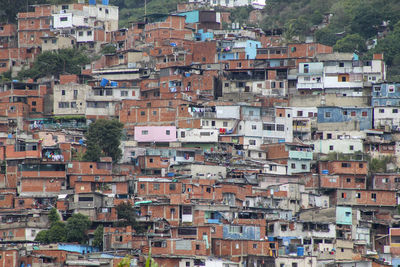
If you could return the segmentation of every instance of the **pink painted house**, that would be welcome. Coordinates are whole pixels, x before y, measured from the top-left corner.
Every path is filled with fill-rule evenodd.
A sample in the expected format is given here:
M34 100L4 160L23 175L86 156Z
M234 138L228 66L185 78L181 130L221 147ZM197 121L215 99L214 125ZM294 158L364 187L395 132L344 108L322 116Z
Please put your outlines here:
M174 126L137 126L139 127L135 127L134 136L134 140L138 142L173 142L177 141L176 132L176 127Z

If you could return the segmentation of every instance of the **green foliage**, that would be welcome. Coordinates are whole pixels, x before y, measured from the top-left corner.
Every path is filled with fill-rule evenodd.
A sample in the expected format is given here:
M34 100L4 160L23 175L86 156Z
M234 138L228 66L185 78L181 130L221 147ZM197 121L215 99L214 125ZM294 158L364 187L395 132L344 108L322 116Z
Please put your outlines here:
M146 260L145 267L158 267L158 265L154 260L151 255L151 250L150 248L148 256Z
M47 238L49 243L52 243L63 242L67 241L67 234L66 225L64 222L58 221L56 222L55 222L47 232Z
M90 226L91 222L88 217L81 214L75 214L67 220L67 224L61 221L56 209L52 209L49 214L49 219L51 226L49 230L44 230L39 232L36 237L35 241L46 244L50 243L65 242L76 242L85 243L88 238L86 233Z
M341 38L340 35L336 34L338 33L332 29L328 27L325 27L315 32L315 37L316 41L322 44L328 45L331 46L335 45L337 41Z
M389 163L393 163L394 159L392 156L383 156L385 157L378 158L374 158L370 159L369 164L369 170L372 174L373 173L387 172L387 166Z
M101 53L104 54L114 54L116 53L116 49L114 45L110 44L103 46L101 50Z
M261 26L263 30L270 30L280 28L287 30L289 29L289 25L294 25L295 31L297 34L304 35L309 34L311 26L321 23L323 18L322 14L327 13L332 5L337 0L269 0L264 10L266 15L263 19ZM291 21L288 26L287 24L290 20Z
M400 20L394 27L392 32L387 35L384 39L380 39L377 44L376 47L369 53L384 53L384 59L385 61L389 66L394 65L399 65L400 63L400 56L399 58L400 52Z
M47 76L53 75L57 77L61 74L65 73L74 74L80 74L82 67L87 64L91 61L87 54L81 49L63 49L56 51L46 51L40 54L35 60L32 68L20 71L18 74L19 79L31 78L36 79Z
M66 239L69 242L78 242L82 244L87 243L85 242L89 239L86 233L89 228L91 224L91 222L88 217L82 214L78 213L72 215L72 217L68 218L67 222L66 227L67 232Z
M233 22L239 22L240 25L245 24L247 24L247 22L249 18L250 13L253 9L252 6L244 6L242 7L238 7L234 9L231 10L230 19Z
M39 232L36 236L35 241L36 241L40 243L48 244L49 243L48 238L48 230L43 230Z
M119 7L119 11L120 25L123 26L127 26L131 22L144 21L145 7L144 9L145 4L145 0L111 0L109 4L115 5ZM168 14L176 10L177 4L181 2L185 2L185 0L147 0L147 15L158 14Z
M90 124L89 128L85 136L86 138L87 150L84 156L84 160L89 161L99 161L101 156L105 156L112 157L113 161L116 162L121 158L122 154L121 150L119 147L122 136L123 124L116 120L110 120L100 119L94 123Z
M103 246L103 241L104 229L103 225L99 225L94 232L94 235L93 246L97 247L102 250Z
M367 49L364 38L358 34L350 34L344 37L344 38L337 41L333 48L335 51L342 52L353 52L357 51L359 52L363 52L367 51Z
M117 215L119 220L116 224L117 227L126 226L130 225L136 232L141 233L145 231L145 230L141 225L140 226L136 220L136 213L133 207L130 203L120 203L117 207L116 205Z
M52 208L49 213L48 218L51 226L52 225L56 223L56 222L60 221L60 217L56 208Z

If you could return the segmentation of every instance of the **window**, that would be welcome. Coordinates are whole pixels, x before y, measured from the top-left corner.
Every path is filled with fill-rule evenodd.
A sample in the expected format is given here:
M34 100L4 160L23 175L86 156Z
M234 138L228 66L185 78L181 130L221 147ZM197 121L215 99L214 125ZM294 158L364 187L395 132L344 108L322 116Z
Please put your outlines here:
M352 145L350 145L349 148L349 150L353 151L354 150L354 146Z
M277 131L284 131L284 126L285 125L277 124L277 128L276 126Z
M170 135L170 130L166 130L166 135Z
M398 109L394 109L393 108L392 113L398 113Z
M62 5L62 9L64 10L69 9L69 6L67 5Z
M339 67L344 67L344 63L342 62L340 62L339 65Z
M351 178L346 178L346 182L349 183L351 182Z
M153 186L153 190L159 190L160 188L160 184L158 183L154 183Z
M297 111L297 115L298 117L302 117L303 115L303 111Z
M348 168L351 167L351 163L346 163L344 162L340 165L344 168Z
M327 139L332 139L332 134L330 133L327 134Z
M200 250L200 245L198 244L196 244L196 250Z
M302 164L301 166L302 170L306 170L307 168L306 164Z
M271 82L271 88L276 88L276 83L275 82Z
M325 112L325 118L330 118L331 116L331 112Z
M363 163L359 163L359 168L363 168L363 166L364 168Z
M253 249L257 249L257 244L255 243L253 243Z
M83 31L79 31L78 34L79 36L83 36Z
M181 133L181 138L185 138L185 132L183 130Z
M76 108L77 107L76 102L71 102L71 108Z
M351 115L352 117L356 116L356 112L355 111L351 111Z
M60 21L63 22L68 21L68 17L60 17Z
M347 111L343 111L343 115L346 116L348 115L348 112Z
M264 124L263 126L263 130L271 131L275 131L275 124Z
M228 122L224 121L223 123L223 127L228 127Z
M36 106L36 101L32 101L32 106Z
M207 193L211 193L211 188L209 187L207 187L206 190Z
M298 267L298 263L294 262L292 263L292 267Z
M346 193L342 193L341 196L344 200L347 196Z
M65 90L62 90L61 93L63 96L67 93L66 92Z
M169 185L169 190L171 191L175 191L176 189L176 184L172 183L170 184Z
M140 114L142 116L146 115L145 114L145 111L141 111Z
M359 199L360 197L361 199L361 193L356 193L355 197Z
M330 151L333 151L334 150L334 146L332 145L330 145L329 148Z
M148 135L148 130L142 130L141 134L142 132L142 135Z
M69 102L59 102L58 105L59 103L59 108L69 108Z
M379 113L384 113L384 109L379 109Z
M224 83L224 87L229 87L229 83Z
M91 36L92 35L92 31L87 31L87 36Z
M153 158L149 158L149 162L152 163L154 162Z
M252 125L252 130L256 130L257 128L257 126L256 125Z
M287 225L281 225L281 231L287 231Z
M121 91L120 93L121 97L128 96L128 91Z
M296 164L295 163L291 163L291 167L292 169L296 169Z
M371 199L376 200L376 193L371 193Z
M256 140L249 140L249 145L256 145Z

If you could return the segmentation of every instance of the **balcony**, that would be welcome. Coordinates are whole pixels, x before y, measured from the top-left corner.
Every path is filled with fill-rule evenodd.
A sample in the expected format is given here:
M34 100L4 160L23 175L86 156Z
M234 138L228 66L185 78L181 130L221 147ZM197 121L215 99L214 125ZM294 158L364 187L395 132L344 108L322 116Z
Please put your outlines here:
M312 152L302 151L289 151L289 158L293 159L308 160L312 160L313 158L313 154Z
M323 89L324 87L324 86L322 82L318 82L320 83L297 83L297 88L298 90L307 89Z

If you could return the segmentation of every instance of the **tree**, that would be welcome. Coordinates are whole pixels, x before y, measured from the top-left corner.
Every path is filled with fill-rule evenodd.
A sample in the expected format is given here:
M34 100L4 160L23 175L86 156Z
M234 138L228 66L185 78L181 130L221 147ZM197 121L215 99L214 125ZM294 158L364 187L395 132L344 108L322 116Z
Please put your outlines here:
M122 137L123 124L116 120L110 120L100 119L90 125L88 130L85 136L86 138L87 149L84 156L84 160L89 161L99 161L100 157L103 156L111 157L113 160L113 162L117 162L122 156L122 152L120 148L120 140Z
M94 232L94 235L93 246L97 247L102 250L103 248L103 241L104 229L103 225L99 225Z
M82 67L87 64L91 62L89 57L83 49L61 49L57 51L46 51L37 56L35 60L32 68L23 70L18 73L19 79L23 79L28 78L36 79L52 75L57 77L63 73L76 74L80 74Z
M116 206L117 214L117 216L120 221L119 221L115 224L117 227L130 225L135 231L139 233L143 233L145 230L145 228L139 224L136 220L137 214L136 216L136 212L133 207L130 203L120 203L120 204Z
M36 241L41 243L48 244L49 242L48 236L48 232L47 230L43 230L41 231L36 235L35 240Z
M114 45L110 44L103 46L101 50L101 53L104 54L114 54L116 53L116 49Z
M65 223L60 221L56 221L47 232L47 237L48 243L52 243L65 242L66 240L67 232Z
M344 38L337 41L333 48L335 51L342 52L353 52L357 50L359 52L363 52L367 51L367 46L366 48L365 40L361 35L357 34L350 34L344 37Z
M87 233L86 233L89 228L91 224L91 222L88 217L82 214L78 213L75 214L71 216L73 217L68 218L66 226L67 233L66 237L66 241L71 242L78 242L82 244L86 242L88 239Z
M136 225L136 214L134 209L130 203L120 203L120 204L116 206L117 214L117 216L119 220L123 220L123 224L124 226L128 225L132 225L132 226Z
M333 30L329 27L325 27L325 28L319 30L315 32L315 35L316 41L322 44L332 46L340 39L340 36Z
M60 221L60 217L56 208L52 208L49 213L48 217L50 224L51 225L52 225L57 222Z

